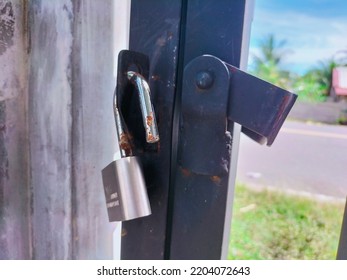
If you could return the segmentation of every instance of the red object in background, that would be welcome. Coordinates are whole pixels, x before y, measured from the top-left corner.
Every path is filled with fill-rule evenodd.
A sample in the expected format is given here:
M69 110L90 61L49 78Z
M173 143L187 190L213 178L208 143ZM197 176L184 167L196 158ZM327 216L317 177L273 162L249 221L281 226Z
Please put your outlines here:
M332 86L330 90L330 96L335 97L342 95L347 96L347 67L337 67L333 69L332 76Z

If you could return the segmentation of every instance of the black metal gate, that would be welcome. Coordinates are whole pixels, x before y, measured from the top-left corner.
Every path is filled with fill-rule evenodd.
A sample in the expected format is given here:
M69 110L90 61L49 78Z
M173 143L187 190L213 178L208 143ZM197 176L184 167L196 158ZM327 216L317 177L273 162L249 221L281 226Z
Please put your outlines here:
M221 1L207 0L177 0L173 1L133 0L131 10L130 39L129 49L147 55L150 62L149 80L161 139L159 145L148 145L142 140L144 131L135 111L139 106L131 106L137 100L130 100L125 109L125 121L134 139L137 154L141 157L152 209L152 215L144 218L123 222L121 259L221 259L226 211L233 205L227 205L231 151L232 151L234 121L244 125L244 132L259 142L266 140L270 146L276 136L296 97L292 94L271 85L238 70L240 64L246 0Z

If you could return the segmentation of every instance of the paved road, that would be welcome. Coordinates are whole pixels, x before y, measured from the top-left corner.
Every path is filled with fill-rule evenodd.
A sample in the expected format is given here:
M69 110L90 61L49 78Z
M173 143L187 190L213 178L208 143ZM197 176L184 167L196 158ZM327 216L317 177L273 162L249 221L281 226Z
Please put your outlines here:
M344 199L347 195L347 127L343 126L327 125L317 125L287 121L284 125L272 147L261 146L243 135L241 139L239 157L239 162L237 176L237 181L256 186L282 188L332 196Z

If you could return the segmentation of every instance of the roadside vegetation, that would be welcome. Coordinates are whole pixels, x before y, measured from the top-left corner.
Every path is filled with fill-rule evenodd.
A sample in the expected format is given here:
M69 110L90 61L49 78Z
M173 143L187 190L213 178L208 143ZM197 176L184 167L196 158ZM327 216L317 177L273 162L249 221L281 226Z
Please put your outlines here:
M342 221L344 206L342 202L324 202L298 196L285 194L277 191L271 191L267 190L259 191L252 190L242 185L237 185L235 194L231 235L228 259L254 260L265 259L271 260L276 259L293 259L304 260L308 259L317 260L331 260L336 259L336 256Z
M320 260L332 260L336 258L344 208L344 203L335 201L320 201L310 198L272 190L254 190L238 183L235 192L235 197L233 207L233 216L228 259L247 259L251 260L264 259L271 260L275 259ZM347 65L347 51L340 54L346 59L320 61L311 69L301 76L286 70L282 66L284 59L291 55L291 51L286 46L286 41L279 41L272 35L268 35L259 44L259 52L252 57L251 73L269 82L298 94L300 100L304 102L324 102L329 94L333 68L342 65ZM342 114L338 121L340 124L347 123L346 115Z
M332 70L334 67L339 66L346 65L347 51L341 51L340 54L342 58L337 60L331 58L329 60L317 62L317 65L302 75L298 75L289 71L283 69L282 64L283 60L289 56L293 52L286 47L287 42L284 40L278 41L271 33L261 41L258 46L260 51L259 54L252 54L252 58L253 62L251 66L251 73L258 77L298 94L299 100L309 102L324 102L328 96L331 84Z

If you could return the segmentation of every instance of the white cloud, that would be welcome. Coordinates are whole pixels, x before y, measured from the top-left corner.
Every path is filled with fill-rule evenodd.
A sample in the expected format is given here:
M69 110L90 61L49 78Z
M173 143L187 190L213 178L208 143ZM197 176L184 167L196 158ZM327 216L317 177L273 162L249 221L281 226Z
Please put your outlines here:
M291 66L299 65L306 70L317 64L318 61L328 59L335 55L339 51L343 49L347 49L347 36L345 35L347 30L347 18L322 18L300 13L291 12L273 13L262 10L256 10L252 27L251 53L257 53L257 44L266 34L274 34L278 40L286 39L288 49L293 51L284 62Z

